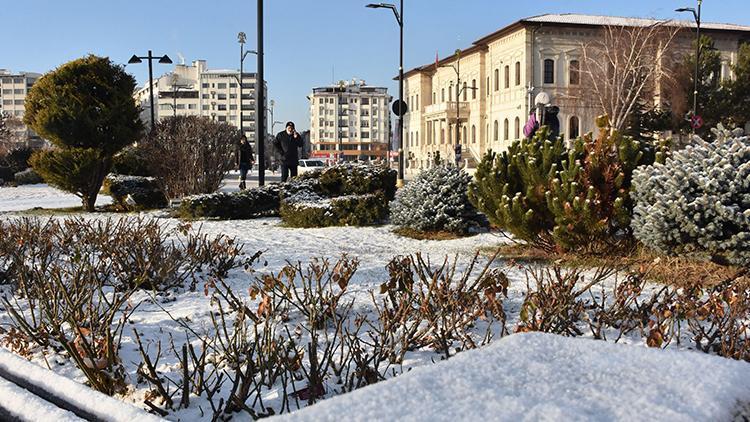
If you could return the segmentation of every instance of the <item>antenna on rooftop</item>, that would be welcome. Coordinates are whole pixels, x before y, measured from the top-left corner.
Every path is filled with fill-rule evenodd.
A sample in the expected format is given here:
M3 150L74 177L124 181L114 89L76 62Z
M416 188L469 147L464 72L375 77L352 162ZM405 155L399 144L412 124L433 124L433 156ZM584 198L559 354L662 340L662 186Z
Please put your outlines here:
M182 53L178 52L177 55L180 61L181 66L182 65L185 65L185 58Z

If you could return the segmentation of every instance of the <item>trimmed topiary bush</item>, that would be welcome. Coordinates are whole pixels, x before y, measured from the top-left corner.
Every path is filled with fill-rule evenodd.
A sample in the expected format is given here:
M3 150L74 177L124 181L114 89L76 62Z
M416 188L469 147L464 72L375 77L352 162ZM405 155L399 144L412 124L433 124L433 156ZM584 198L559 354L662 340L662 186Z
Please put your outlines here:
M633 196L635 204L632 226L636 238L648 247L669 255L683 255L707 259L723 264L750 265L750 138L742 135L742 129L729 134L720 127L715 133L718 139L710 143L697 138L693 145L675 153L663 163L641 168L635 171Z
M396 193L395 199L390 205L390 217L391 223L402 228L407 228L422 232L435 232L442 231L460 234L466 234L472 231L488 225L486 217L480 214L468 198L468 187L472 177L465 172L455 167L438 166L423 171L414 179Z
M17 185L39 184L44 182L43 178L32 169L28 167L26 170L19 172L15 173L14 178Z
M105 179L103 186L103 193L111 196L118 209L125 211L138 211L142 210L164 208L168 205L168 201L165 195L159 188L154 178L140 176L120 175L110 174Z
M321 193L328 197L335 197L345 195L357 195L373 193L377 191L383 191L388 200L392 200L395 196L397 172L383 165L370 165L362 163L342 163L319 170L305 173L297 177L300 180L317 179L320 185L319 189Z
M282 199L279 212L282 219L287 226L304 228L317 227L340 226L366 226L380 224L388 217L388 202L383 192L359 195L348 195L331 198L325 197L311 191L302 191Z
M246 219L277 214L280 206L279 196L280 192L280 185L275 184L265 186L232 193L219 192L211 194L197 195L183 198L177 213L182 218L194 219L199 218L240 219Z
M143 153L136 147L128 147L115 156L113 160L112 173L121 175L142 176L148 177L152 175L148 168L148 162L142 155Z

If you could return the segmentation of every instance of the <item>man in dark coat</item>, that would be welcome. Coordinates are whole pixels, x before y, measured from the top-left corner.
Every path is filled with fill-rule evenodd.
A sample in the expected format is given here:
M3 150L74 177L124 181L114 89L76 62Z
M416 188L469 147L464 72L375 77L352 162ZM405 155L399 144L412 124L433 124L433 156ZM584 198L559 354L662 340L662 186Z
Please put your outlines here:
M240 190L244 190L246 187L246 179L248 171L252 168L254 160L254 155L252 147L247 141L246 135L242 135L236 156L236 164L240 172L240 182L239 186Z
M295 129L294 123L290 121L286 123L285 130L278 133L273 143L274 149L277 154L280 158L281 164L281 181L286 182L289 176L297 176L297 169L299 157L298 149L303 147L303 138Z

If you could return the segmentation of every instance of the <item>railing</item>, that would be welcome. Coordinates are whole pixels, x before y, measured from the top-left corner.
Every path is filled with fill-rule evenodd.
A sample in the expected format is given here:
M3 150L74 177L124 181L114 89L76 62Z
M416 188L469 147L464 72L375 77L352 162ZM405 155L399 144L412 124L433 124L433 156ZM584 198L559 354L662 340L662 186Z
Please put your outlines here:
M444 102L426 106L424 113L427 114L446 114L446 117L451 118L451 117L455 118L456 112L456 102ZM469 102L459 102L459 114L462 119L468 117L470 111Z

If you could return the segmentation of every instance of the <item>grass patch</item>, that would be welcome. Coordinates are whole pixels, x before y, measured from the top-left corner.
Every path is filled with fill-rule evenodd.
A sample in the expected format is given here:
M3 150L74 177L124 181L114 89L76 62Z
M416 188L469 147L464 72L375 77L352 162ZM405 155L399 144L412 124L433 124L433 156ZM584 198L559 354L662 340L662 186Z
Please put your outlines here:
M392 231L397 235L418 240L451 240L474 236L479 233L475 233L460 234L444 231L429 231L425 232L416 230L409 228L399 228Z

